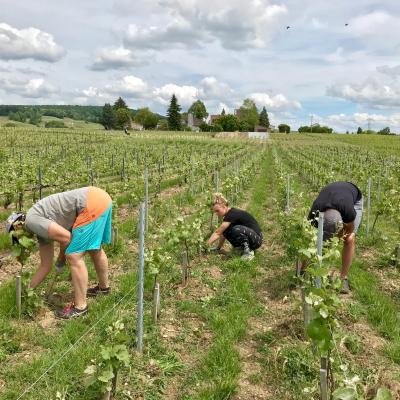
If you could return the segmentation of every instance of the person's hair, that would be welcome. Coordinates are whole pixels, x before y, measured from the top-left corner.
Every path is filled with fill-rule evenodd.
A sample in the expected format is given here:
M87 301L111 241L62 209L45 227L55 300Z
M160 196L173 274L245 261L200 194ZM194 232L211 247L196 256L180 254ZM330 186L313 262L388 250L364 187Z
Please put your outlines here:
M229 204L227 200L222 194L223 193L214 193L213 196L213 206L218 204L219 205L228 206Z

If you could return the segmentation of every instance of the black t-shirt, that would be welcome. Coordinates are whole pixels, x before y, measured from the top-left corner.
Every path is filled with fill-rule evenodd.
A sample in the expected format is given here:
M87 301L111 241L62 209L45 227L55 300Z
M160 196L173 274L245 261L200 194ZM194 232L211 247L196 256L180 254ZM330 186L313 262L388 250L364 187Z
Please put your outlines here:
M334 182L323 188L314 202L311 208L308 218L310 221L318 215L318 211L324 212L328 209L334 209L340 212L344 223L349 223L354 221L356 216L356 212L354 208L355 203L362 198L362 194L359 188L350 182Z
M245 211L240 209L235 208L231 208L225 215L223 219L224 222L229 222L231 223L227 230L231 229L234 226L238 225L242 225L252 229L259 235L261 235L261 230L258 223L252 215Z

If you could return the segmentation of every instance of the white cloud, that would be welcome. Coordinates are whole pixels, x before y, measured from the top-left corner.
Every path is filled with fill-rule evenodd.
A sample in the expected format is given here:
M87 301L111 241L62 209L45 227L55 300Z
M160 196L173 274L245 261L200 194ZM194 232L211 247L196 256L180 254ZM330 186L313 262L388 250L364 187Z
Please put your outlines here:
M44 98L49 97L54 93L58 92L58 88L47 82L42 78L36 78L28 80L16 79L8 79L4 78L0 80L0 87L8 93L11 94L17 94L25 98Z
M273 96L266 93L251 93L248 97L253 100L259 108L265 106L269 110L281 111L286 110L297 110L301 109L301 102L288 100L283 94L277 94Z
M217 114L221 114L222 110L225 110L225 113L228 114L232 112L230 111L233 111L229 106L222 102L221 101L218 105L217 110Z
M105 90L107 93L114 94L118 96L134 97L139 98L145 97L148 93L148 85L145 81L140 78L136 77L137 76L128 75L119 80L114 83L105 86Z
M349 21L350 33L354 35L363 37L370 36L374 37L383 35L391 31L392 33L396 31L398 27L399 18L394 16L383 10L376 10L367 14L361 15L354 18Z
M124 43L128 46L132 46L136 48L148 48L163 49L167 46L180 46L197 47L211 41L219 41L223 48L238 50L246 50L250 48L263 48L270 40L277 27L281 22L280 18L288 13L285 5L276 5L264 0L252 0L245 2L238 0L205 0L201 1L193 0L163 0L158 3L164 7L173 18L166 25L152 26L148 28L141 28L134 24L130 25L125 34Z
M387 65L382 65L384 66L379 66L376 68L378 72L393 78L400 77L400 65L398 65L391 67Z
M118 47L116 48L105 48L100 50L97 54L94 62L90 67L91 70L98 71L103 71L113 69L124 69L129 67L142 65L146 63L132 52L132 51L123 47Z
M342 85L332 85L327 88L327 95L335 97L339 97L356 103L365 104L376 107L396 107L400 105L400 83L395 81L387 82L383 82L374 77L370 77L360 83L350 83Z
M185 85L181 86L174 84L170 83L165 85L160 88L156 88L153 92L154 99L161 104L168 105L173 94L177 97L178 102L180 105L189 106L198 98L199 92L197 88L193 86L187 86Z
M334 114L326 117L324 121L327 125L331 126L335 126L338 131L343 131L348 130L355 131L359 125L365 131L370 124L372 130L379 130L387 126L389 126L393 132L400 132L400 113L397 113L389 115L378 114L362 113L346 114L342 113L340 114Z
M204 39L203 34L192 27L188 21L179 18L173 20L164 27L152 26L148 28L140 28L134 24L129 25L125 34L124 40L125 46L132 46L133 48L148 49L165 49L166 45L186 46L199 47L202 39Z
M233 90L227 84L219 82L214 76L210 76L202 79L200 82L199 96L204 99L216 100L225 99L233 94Z
M31 58L37 60L52 62L60 60L65 53L64 49L60 45L56 44L52 35L32 27L19 30L5 23L0 23L0 58L4 60L15 60Z
M342 47L338 47L335 52L331 53L326 56L325 55L325 60L330 63L339 64L343 63L347 61L347 59L344 55L344 51Z

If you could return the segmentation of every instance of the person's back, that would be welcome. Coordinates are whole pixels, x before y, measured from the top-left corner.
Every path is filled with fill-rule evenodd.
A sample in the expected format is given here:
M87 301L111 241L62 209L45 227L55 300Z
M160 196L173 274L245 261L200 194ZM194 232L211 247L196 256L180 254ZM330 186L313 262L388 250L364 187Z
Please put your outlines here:
M38 201L31 209L44 217L57 223L66 229L70 231L77 217L82 211L86 207L89 187L86 187L81 188L54 194L46 197Z
M360 190L355 185L350 182L333 182L323 188L316 199L313 203L308 217L310 220L316 217L319 211L323 212L329 209L336 209L341 215L344 223L348 223L355 220L356 214L353 206L361 199L362 195Z
M255 231L259 235L261 235L261 228L256 220L251 214L244 210L238 208L232 207L227 213L224 217L223 220L231 223L228 230L233 228L235 226L240 225L245 226Z

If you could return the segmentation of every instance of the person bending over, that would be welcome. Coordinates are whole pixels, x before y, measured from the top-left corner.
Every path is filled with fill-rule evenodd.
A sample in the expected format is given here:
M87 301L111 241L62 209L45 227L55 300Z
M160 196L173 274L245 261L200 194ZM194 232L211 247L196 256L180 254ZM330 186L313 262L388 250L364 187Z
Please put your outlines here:
M215 231L207 241L208 245L211 245L218 240L218 244L212 250L220 251L226 239L233 247L233 253L241 253L241 258L245 260L250 260L254 258L254 251L261 246L263 238L259 224L253 216L247 212L238 208L230 207L228 201L219 193L215 193L213 197L212 210L218 217L222 218L222 223Z
M363 208L363 198L360 190L354 183L341 181L331 183L322 189L312 205L308 218L315 227L318 227L318 216L320 211L324 212L323 239L325 241L329 240L336 235L343 240L342 259L342 265L340 274L342 281L341 293L348 294L350 290L348 275L349 271L355 251L355 237L362 220Z
M108 258L100 245L111 242L112 198L103 190L96 187L85 187L51 195L39 201L31 207L25 217L23 213L13 214L8 221L8 232L16 228L21 221L25 220L24 229L36 235L39 241L40 265L31 280L30 287L35 288L44 280L51 270L54 256L54 240L60 244L60 251L56 263L57 269L62 269L66 261L69 262L74 290L74 302L55 314L59 317L67 320L88 313L87 300L87 295L94 296L100 293L108 294L110 290L108 279ZM89 254L94 264L98 280L98 285L88 289L88 273L84 258L85 253Z

